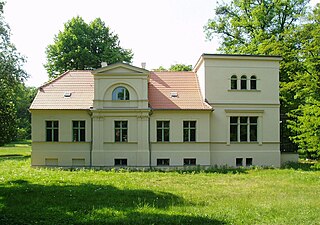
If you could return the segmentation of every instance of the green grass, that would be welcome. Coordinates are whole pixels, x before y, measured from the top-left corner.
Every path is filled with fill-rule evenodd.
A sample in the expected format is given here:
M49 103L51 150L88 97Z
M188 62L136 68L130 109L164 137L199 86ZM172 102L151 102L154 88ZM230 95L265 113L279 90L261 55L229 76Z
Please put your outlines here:
M30 146L20 147L16 145L17 154L28 157L0 157L0 224L320 224L319 210L320 206L320 170L307 165L289 165L287 169L261 169L239 170L213 170L209 172L144 172L77 170L68 170L37 168L30 168ZM0 153L4 152L8 152L8 147L1 147Z
M0 157L30 157L31 153L31 141L29 140L25 140L23 141L15 142L8 144L3 147L0 147Z

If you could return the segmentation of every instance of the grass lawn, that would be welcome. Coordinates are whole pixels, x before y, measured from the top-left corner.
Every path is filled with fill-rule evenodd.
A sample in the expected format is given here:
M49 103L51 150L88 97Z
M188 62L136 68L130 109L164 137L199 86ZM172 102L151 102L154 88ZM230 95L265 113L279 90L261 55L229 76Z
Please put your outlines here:
M209 173L201 172L192 173L172 172L142 172L78 170L74 171L67 170L36 168L30 168L30 146L5 147L0 148L0 201L0 224L320 224L320 171L305 166L300 169L257 169L233 171L213 172ZM9 156L11 151L18 155Z

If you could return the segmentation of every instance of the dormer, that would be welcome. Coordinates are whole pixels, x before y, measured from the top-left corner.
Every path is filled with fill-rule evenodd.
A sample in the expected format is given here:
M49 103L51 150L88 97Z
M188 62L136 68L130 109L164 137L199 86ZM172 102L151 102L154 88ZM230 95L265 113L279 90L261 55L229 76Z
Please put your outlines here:
M94 76L94 94L93 109L125 109L129 108L136 109L148 108L148 80L150 72L147 70L124 63L115 63L117 64L107 65L92 72Z

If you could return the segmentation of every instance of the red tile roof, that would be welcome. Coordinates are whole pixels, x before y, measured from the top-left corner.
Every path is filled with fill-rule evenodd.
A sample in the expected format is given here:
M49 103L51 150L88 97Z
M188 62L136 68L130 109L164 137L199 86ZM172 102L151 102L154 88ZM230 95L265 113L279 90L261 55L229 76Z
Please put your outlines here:
M68 71L57 78L47 83L40 87L38 93L35 98L29 109L88 109L92 107L94 95L94 80L91 71ZM64 97L65 93L71 93L71 97Z
M196 74L193 72L151 72L148 89L149 96L149 104L152 109L180 109L203 110L211 109L210 105L204 102L202 97ZM38 93L29 109L89 109L93 106L94 92L94 79L91 71L69 71L40 87ZM65 97L65 93L71 93L71 97ZM171 94L177 94L177 97L171 97Z
M193 72L151 72L150 80L149 85L149 103L152 109L187 109L198 110L211 109L211 106L204 102L203 98L202 98L198 81L196 74ZM177 94L177 97L171 97L171 93Z

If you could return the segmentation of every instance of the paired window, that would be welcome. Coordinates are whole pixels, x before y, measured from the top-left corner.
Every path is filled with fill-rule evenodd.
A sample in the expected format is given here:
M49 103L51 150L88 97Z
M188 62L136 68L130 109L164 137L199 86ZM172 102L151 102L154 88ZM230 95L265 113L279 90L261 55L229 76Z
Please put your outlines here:
M246 75L242 75L240 78L240 90L256 90L257 88L257 79L255 75L252 75L250 78L249 82L248 84L248 79ZM238 90L238 77L236 75L232 75L231 78L231 82L230 86L231 90ZM249 85L250 83L250 87L249 89Z
M196 165L196 158L184 158L183 160L183 164L186 166Z
M157 159L157 166L169 166L170 164L170 159L164 158L166 159Z
M112 100L129 100L130 98L129 91L124 87L120 86L120 87L115 88L112 93Z
M196 140L196 121L183 121L183 141L186 142L195 142Z
M258 117L230 117L230 141L233 142L257 142L257 133L258 121Z
M236 158L236 167L239 167L244 166L243 161L244 161L243 158ZM253 164L253 158L246 158L245 161L246 162L245 166L252 166Z
M117 166L127 166L127 159L114 159L114 165Z
M128 140L128 121L114 121L115 133L115 142L127 142Z
M59 121L46 121L46 141L49 142L58 142L59 140Z
M170 138L169 139L170 135L170 121L157 121L157 142L169 142Z
M85 142L85 121L72 121L73 129L73 142Z

